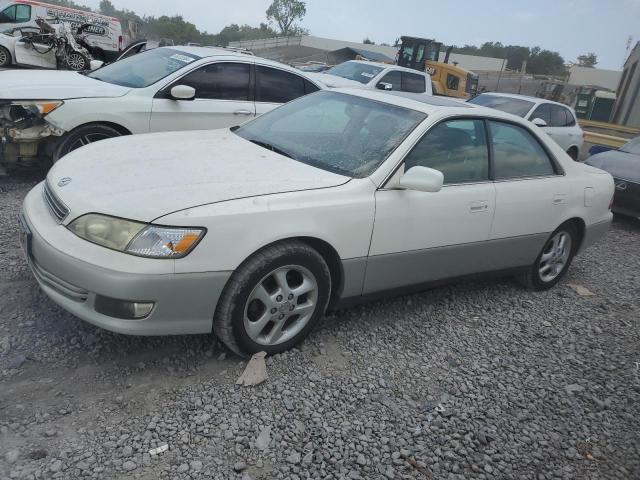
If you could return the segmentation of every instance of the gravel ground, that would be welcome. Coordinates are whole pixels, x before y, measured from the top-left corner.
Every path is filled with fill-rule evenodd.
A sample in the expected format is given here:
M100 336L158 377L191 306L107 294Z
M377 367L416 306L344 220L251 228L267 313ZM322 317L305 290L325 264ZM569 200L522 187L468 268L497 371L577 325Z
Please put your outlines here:
M267 359L268 381L252 388L234 385L246 363L224 352L211 336L159 338L126 337L99 330L62 311L40 292L24 261L16 237L15 215L26 192L38 180L35 176L0 180L0 478L271 479L275 478L372 479L477 479L488 478L575 479L640 479L640 274L640 221L618 218L606 239L577 258L566 281L547 293L529 293L507 279L463 283L339 312L329 317L300 349ZM579 296L568 284L581 284L596 295ZM167 450L152 456L149 450L167 445Z

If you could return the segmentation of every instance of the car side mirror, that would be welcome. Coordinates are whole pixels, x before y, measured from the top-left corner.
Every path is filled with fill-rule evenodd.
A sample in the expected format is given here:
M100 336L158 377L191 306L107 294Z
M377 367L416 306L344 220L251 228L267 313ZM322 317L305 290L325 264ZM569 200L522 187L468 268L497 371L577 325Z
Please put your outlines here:
M104 65L104 62L99 60L91 60L90 63L90 69L91 71L96 70L100 68Z
M437 170L421 166L414 166L404 173L400 179L399 182L400 187L411 190L426 192L437 192L441 190L443 185L444 177L443 173Z
M545 127L547 126L547 122L544 120L540 118L536 118L532 120L532 122L533 124L539 127Z
M391 91L393 90L393 86L391 83L383 82L379 82L376 86L376 88L382 90L387 91Z
M196 91L193 87L185 85L177 85L171 88L170 93L172 98L178 100L193 100L196 95Z

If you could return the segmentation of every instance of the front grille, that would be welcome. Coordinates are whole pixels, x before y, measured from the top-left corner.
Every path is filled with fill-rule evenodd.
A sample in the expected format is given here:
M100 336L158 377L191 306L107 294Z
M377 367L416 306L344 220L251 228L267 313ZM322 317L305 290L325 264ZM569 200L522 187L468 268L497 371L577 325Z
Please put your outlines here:
M60 200L57 197L52 191L49 186L48 182L45 182L43 193L44 198L47 205L52 214L57 220L60 223L62 223L69 213L68 207Z

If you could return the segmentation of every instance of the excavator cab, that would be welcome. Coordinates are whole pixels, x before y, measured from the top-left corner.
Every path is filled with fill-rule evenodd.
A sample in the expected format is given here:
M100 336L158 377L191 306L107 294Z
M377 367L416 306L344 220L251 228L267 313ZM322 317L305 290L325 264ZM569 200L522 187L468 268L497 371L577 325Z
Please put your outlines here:
M443 46L441 42L430 39L415 37L402 36L397 59L397 65L428 73L431 77L434 94L462 98L471 98L477 94L478 84L478 75L455 64L449 64L449 58L453 47L446 48L443 61L440 61L440 53Z

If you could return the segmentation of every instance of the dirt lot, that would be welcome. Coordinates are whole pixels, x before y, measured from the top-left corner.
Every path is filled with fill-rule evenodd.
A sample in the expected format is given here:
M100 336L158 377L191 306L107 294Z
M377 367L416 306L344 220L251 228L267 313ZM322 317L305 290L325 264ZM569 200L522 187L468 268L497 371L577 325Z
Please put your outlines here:
M547 293L529 293L507 279L463 283L332 314L300 349L268 359L269 380L255 388L234 385L246 362L224 352L211 336L136 338L111 334L77 320L46 299L31 276L19 248L15 218L25 193L38 181L38 177L0 178L0 478L268 479L276 478L423 479L515 478L540 479L640 479L640 221L618 218L606 239L577 258L566 281ZM583 285L595 295L581 296L569 284ZM166 445L169 449L153 456L149 450Z

